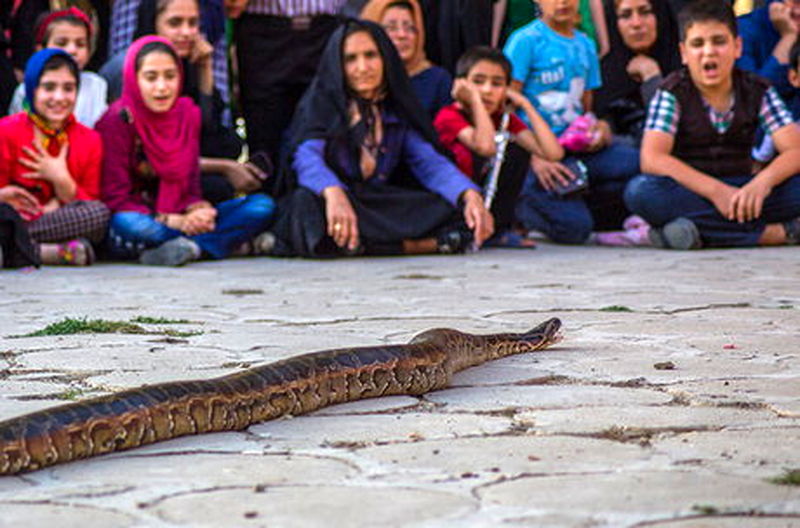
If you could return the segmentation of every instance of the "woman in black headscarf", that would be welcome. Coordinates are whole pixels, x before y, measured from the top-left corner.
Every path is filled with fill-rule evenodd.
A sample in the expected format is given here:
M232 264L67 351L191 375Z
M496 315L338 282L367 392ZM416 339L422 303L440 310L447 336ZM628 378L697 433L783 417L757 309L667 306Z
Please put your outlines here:
M648 103L663 77L680 66L677 23L669 6L661 0L614 0L606 3L606 17L609 29L610 51L601 62L603 81L602 88L596 92L595 107L597 114L611 123L616 137L625 138L636 146L640 143Z
M451 253L463 251L472 244L479 246L493 231L492 219L476 186L459 171L438 149L438 139L427 114L415 97L402 62L393 44L378 25L367 21L347 20L331 37L324 52L315 78L298 106L292 126L291 146L284 183L285 196L279 207L279 218L273 230L277 238L272 254L318 257L366 253L371 254Z

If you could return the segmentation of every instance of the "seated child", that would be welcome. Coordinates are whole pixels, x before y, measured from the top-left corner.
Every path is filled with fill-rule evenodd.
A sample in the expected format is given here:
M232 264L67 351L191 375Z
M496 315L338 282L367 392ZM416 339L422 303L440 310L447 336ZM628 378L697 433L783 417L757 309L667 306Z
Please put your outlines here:
M90 265L94 259L91 242L100 243L105 237L109 215L108 209L99 201L101 160L103 155L101 139L95 131L77 122L72 114L79 89L79 69L72 57L62 49L48 48L35 53L28 61L25 72L26 99L25 106L28 110L0 119L0 201L13 207L24 221L27 232L37 243L43 264Z
M796 244L800 241L800 181L796 175L800 166L800 132L775 89L764 80L733 65L743 49L733 12L728 4L717 1L692 3L680 13L681 53L685 67L668 76L650 105L642 149L642 170L647 173L631 181L624 195L629 208L651 224L650 239L656 246L678 249L709 247ZM759 124L772 138L780 155L754 175L750 152Z
M89 17L74 6L67 9L45 13L39 20L34 31L34 37L37 51L43 48L57 48L62 49L71 55L80 69L80 87L74 114L77 120L84 125L91 128L106 110L107 86L106 81L97 74L84 70L92 54L93 28ZM23 83L17 87L9 107L9 115L22 111L25 98L25 84Z
M160 36L141 37L131 45L125 57L122 94L97 124L106 152L103 161L102 193L104 201L113 212L109 232L109 249L115 258L138 258L141 263L149 265L180 266L203 257L221 259L229 256L265 229L274 209L273 201L262 193L228 200L214 206L201 198L199 161L201 112L190 98L179 96L183 75L178 54L170 42Z
M512 34L504 49L512 64L512 88L519 89L537 108L557 136L563 140L572 135L571 127L581 121L590 121L588 114L592 109L592 91L601 85L599 62L594 45L586 35L574 28L579 0L540 0L542 16ZM567 164L533 155L533 173L526 179L516 213L525 228L541 231L554 241L564 243L583 243L588 239L596 223L608 228L619 224L626 213L621 199L626 182L639 172L638 151L632 147L613 143L610 127L607 122L595 120L588 132L589 144L579 148L564 142L587 169L590 190L581 195L571 194L562 197L555 191L567 185L579 175L566 166L575 160L568 160Z
M486 244L519 247L533 247L533 241L522 237L512 231L514 207L526 173L531 153L550 160L563 158L563 150L547 124L526 98L519 93L509 89L511 70L511 64L500 50L478 45L466 51L456 64L456 80L452 92L457 102L443 108L436 117L434 124L443 145L452 152L457 165L461 171L486 189L488 176L497 155L496 135L504 117L513 107L523 111L533 126L532 131L513 113L509 113L506 129L510 137L497 185L497 191L491 206L497 234Z
M789 65L787 75L787 80L792 89L785 94L784 99L795 123L800 121L800 36L795 41L789 53ZM754 159L760 162L768 162L776 155L774 143L770 136L765 136L753 152Z

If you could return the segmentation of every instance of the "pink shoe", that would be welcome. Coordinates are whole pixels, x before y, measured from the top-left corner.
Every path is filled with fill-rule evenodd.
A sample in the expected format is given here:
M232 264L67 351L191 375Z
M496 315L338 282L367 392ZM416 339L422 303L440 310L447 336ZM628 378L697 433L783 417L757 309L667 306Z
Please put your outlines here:
M650 227L647 223L634 229L628 229L621 231L602 232L596 234L595 241L598 245L618 247L645 247L653 245L649 238Z
M635 229L639 228L643 226L650 226L644 219L637 215L631 215L625 219L622 226L624 230L628 230Z

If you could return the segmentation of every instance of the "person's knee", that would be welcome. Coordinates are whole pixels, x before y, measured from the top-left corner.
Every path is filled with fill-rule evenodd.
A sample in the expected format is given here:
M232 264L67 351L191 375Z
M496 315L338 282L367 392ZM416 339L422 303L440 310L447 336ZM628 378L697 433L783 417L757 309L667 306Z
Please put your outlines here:
M631 212L641 215L648 210L648 205L653 203L652 195L656 192L657 184L653 176L643 175L639 175L630 180L626 186L623 196L625 204Z
M254 194L247 197L241 205L237 214L241 219L244 225L265 227L273 217L275 212L275 201L270 197L263 194Z
M160 232L165 226L157 222L151 217L142 213L132 212L120 212L112 215L110 221L110 231L115 236L127 239L147 240L153 238L157 238Z
M590 217L581 219L575 219L554 225L552 231L549 235L551 239L555 242L563 244L577 245L585 243L589 238L593 229L593 223Z

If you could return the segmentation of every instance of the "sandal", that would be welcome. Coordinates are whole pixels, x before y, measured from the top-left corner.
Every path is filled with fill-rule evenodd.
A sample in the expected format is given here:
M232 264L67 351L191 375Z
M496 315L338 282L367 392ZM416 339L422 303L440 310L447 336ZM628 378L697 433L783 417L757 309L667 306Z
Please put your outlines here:
M493 236L484 243L484 246L489 247L502 248L525 249L536 249L536 244L534 240L513 230L508 230Z
M91 244L86 238L78 238L64 243L58 244L57 254L58 254L59 265L85 266L89 266L93 264L95 260L95 254Z

